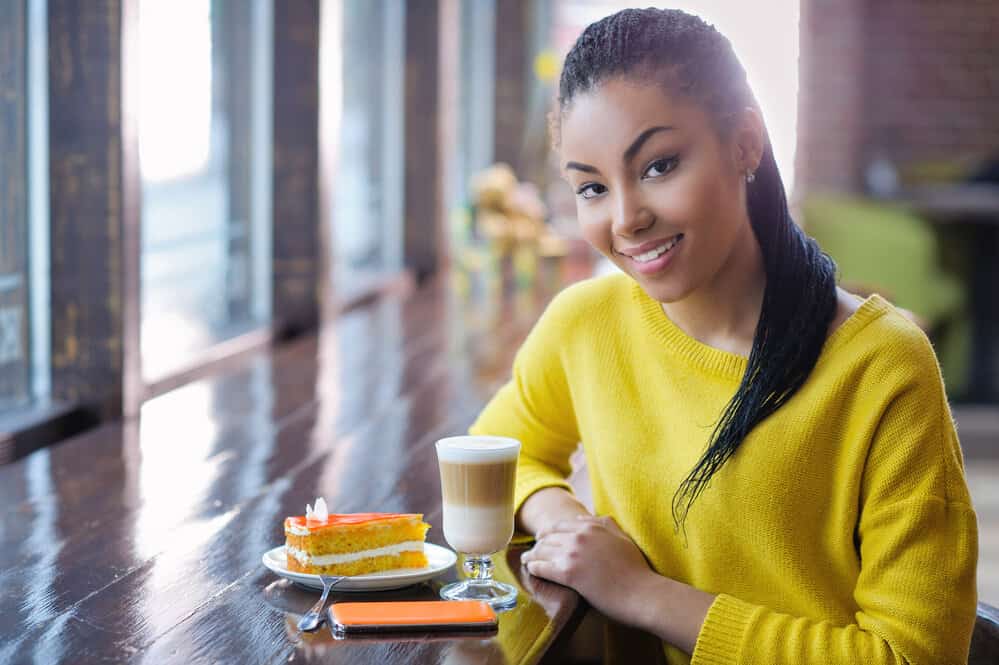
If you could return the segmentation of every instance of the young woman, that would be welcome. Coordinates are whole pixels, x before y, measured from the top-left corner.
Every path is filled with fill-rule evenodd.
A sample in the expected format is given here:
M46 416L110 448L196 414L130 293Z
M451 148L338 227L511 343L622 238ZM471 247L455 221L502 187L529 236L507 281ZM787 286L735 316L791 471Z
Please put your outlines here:
M564 174L576 193L579 222L587 240L621 269L621 273L571 286L553 301L516 356L512 380L494 397L472 428L473 433L512 436L523 442L517 482L518 528L537 539L523 561L531 574L573 587L609 619L608 649L616 661L685 663L838 664L954 664L966 662L976 607L977 522L965 483L961 453L932 347L920 330L877 295L862 301L836 287L833 262L793 223L760 112L729 42L704 21L679 11L626 10L588 26L565 60L556 128ZM568 489L569 457L580 441L585 449L597 517L588 513Z

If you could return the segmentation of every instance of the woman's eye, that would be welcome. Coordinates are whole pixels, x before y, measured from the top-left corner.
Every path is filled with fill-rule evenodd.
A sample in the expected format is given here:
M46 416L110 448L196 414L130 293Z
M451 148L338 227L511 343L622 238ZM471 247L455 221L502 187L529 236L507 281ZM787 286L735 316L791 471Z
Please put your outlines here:
M656 160L650 164L643 175L645 177L652 178L661 176L671 171L676 167L678 160L676 157L671 157Z
M578 188L576 192L577 196L584 199L592 199L604 193L607 189L603 185L596 183L587 183Z

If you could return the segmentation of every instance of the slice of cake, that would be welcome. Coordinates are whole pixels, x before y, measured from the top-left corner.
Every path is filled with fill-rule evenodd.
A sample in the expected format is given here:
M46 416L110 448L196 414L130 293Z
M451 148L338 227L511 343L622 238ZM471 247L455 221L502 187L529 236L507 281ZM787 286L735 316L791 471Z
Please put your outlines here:
M329 514L325 501L319 497L315 509L307 505L306 515L286 518L284 524L288 570L302 573L353 576L395 569L426 567L428 563L424 550L424 541L429 525L422 521L423 514L366 513L344 514Z

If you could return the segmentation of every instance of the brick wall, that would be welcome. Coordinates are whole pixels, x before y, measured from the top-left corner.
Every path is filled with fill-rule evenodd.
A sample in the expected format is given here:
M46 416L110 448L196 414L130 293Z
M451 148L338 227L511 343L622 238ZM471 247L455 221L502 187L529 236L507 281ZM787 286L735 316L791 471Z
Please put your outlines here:
M863 20L865 0L802 0L800 18L800 65L798 144L796 159L796 191L837 190L853 190L858 186L857 169L862 132L863 86L858 84L858 75L863 69Z
M805 191L860 189L863 165L876 152L903 166L920 161L971 158L999 151L999 3L995 0L801 0L801 96L799 100L799 141L796 165L798 181Z

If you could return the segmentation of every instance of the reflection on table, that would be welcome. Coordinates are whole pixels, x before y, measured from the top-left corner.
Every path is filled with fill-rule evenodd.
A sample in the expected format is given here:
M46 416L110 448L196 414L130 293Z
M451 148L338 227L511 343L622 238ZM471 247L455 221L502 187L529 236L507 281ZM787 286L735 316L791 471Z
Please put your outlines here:
M443 279L406 297L396 295L352 311L327 324L320 333L246 359L240 367L171 391L145 404L137 422L109 424L0 468L0 499L5 511L0 547L4 592L0 597L0 663L20 658L30 662L239 662L532 663L549 654L574 627L584 606L576 593L562 586L525 578L514 547L498 572L523 591L516 608L502 615L496 636L333 642L328 631L302 636L290 627L317 596L283 582L260 564L262 553L283 542L282 520L322 494L335 512L422 512L432 527L427 541L442 545L439 477L432 443L442 436L464 432L485 401L508 377L513 354L552 293L506 295L485 303L461 301ZM435 598L436 586L457 574L423 585L370 596Z

